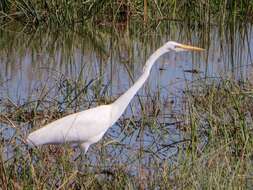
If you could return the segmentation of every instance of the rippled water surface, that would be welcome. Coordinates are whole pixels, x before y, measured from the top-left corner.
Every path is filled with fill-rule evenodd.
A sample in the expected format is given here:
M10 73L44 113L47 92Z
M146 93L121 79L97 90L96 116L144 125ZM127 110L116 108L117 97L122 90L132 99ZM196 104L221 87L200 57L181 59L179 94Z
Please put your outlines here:
M178 129L177 124L181 122L174 114L181 113L183 105L181 97L186 86L201 78L231 77L239 80L251 77L252 67L252 61L253 35L251 26L228 28L221 29L215 26L208 29L192 29L178 25L170 25L141 33L130 31L127 27L122 29L103 29L85 30L81 32L67 31L37 31L26 33L15 31L1 31L0 50L0 99L2 103L0 109L2 113L11 113L12 107L24 107L27 117L32 116L32 110L38 111L38 117L25 122L16 115L13 120L18 128L22 126L24 130L18 130L18 134L25 138L27 132L39 127L48 121L39 114L49 110L65 114L79 111L115 100L118 96L126 91L140 75L145 62L150 54L168 40L172 40L205 48L205 52L201 53L184 52L176 54L172 52L163 56L158 60L151 73L150 77L116 125L111 128L102 142L98 144L89 151L91 162L96 162L97 158L95 153L107 147L104 154L109 155L108 165L120 162L134 163L140 155L140 149L144 150L143 163L150 163L150 159L165 159L177 154L177 142L187 141L187 137ZM17 130L2 121L0 128L3 138L7 140L17 134ZM145 124L145 117L154 118L152 123Z

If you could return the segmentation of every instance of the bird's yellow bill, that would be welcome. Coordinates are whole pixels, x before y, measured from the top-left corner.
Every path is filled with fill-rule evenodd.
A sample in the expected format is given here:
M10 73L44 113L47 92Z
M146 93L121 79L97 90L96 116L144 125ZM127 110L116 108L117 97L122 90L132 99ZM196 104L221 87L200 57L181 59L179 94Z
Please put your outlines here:
M188 45L184 45L182 44L177 46L179 47L177 48L185 49L186 50L199 51L204 51L205 49L193 46Z

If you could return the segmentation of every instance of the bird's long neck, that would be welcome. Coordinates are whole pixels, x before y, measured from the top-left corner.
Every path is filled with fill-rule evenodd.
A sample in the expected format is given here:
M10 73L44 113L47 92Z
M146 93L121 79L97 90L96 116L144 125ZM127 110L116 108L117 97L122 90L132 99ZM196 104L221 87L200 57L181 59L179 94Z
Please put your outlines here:
M143 73L134 84L133 86L132 86L123 94L112 104L114 108L112 112L113 112L112 115L113 119L117 120L123 113L130 102L131 100L142 86L145 82L149 76L151 70L153 65L158 58L163 54L166 52L161 48L160 48L150 56L145 65L143 69Z

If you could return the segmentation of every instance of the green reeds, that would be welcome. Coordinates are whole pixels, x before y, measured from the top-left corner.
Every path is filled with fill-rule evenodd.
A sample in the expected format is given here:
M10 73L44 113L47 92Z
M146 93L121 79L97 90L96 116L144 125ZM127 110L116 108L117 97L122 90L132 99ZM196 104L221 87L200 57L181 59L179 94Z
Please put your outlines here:
M195 189L250 188L252 184L252 150L253 146L252 135L252 84L248 81L236 81L232 79L225 79L205 81L206 79L196 81L190 84L184 90L184 97L176 97L182 101L182 109L175 112L168 107L173 107L173 101L169 102L169 97L163 98L160 93L161 87L155 93L147 88L148 83L138 97L139 101L131 102L131 115L124 115L117 124L110 129L102 141L91 147L87 155L76 161L72 160L79 152L68 145L60 146L47 146L32 150L27 148L24 140L31 128L41 126L67 114L110 102L119 94L109 93L113 77L104 82L105 66L110 64L111 69L124 62L124 70L132 79L136 78L134 69L141 71L142 64L150 52L164 42L161 36L157 38L148 33L140 37L138 31L127 38L127 42L133 40L133 43L125 43L122 47L127 47L127 51L119 50L121 36L114 38L109 35L108 29L102 28L94 31L89 28L75 31L77 35L72 30L60 31L43 31L37 30L26 38L19 35L7 34L1 40L1 49L2 57L7 57L6 68L3 75L15 69L15 65L26 53L29 45L32 59L31 67L40 75L45 68L51 74L49 82L45 80L36 85L36 96L27 98L25 102L19 103L5 97L0 102L0 153L0 188L5 189L134 189ZM100 55L98 63L83 57L88 52L89 56L95 52ZM75 63L74 55L76 49L81 52L81 63ZM119 56L119 61L113 64L112 56ZM147 14L150 18L150 12L153 6L148 4ZM59 71L74 72L67 76ZM89 75L97 65L98 68L93 75ZM45 60L38 59L41 54L45 56ZM7 81L1 80L0 85L4 86ZM64 71L57 66L70 68ZM60 61L55 58L61 52ZM161 30L173 32L166 27ZM192 31L188 30L186 36L190 36ZM135 61L134 53L138 53L138 57ZM179 3L174 1L175 10ZM238 55L238 63L243 63ZM184 33L179 29L175 33ZM244 48L237 48L240 53ZM143 108L138 113L138 106ZM136 50L130 47L137 45ZM107 40L109 36L110 42L108 46ZM234 41L229 41L234 47ZM139 53L140 49L146 54ZM38 79L45 79L38 75ZM126 51L128 56L123 57ZM140 31L141 26L135 30ZM168 111L172 116L167 116ZM142 14L139 18L144 19ZM137 41L142 43L136 45Z
M252 174L253 170L252 163L253 134L252 121L253 92L251 83L224 79L219 81L197 81L185 90L185 94L183 98L185 103L184 108L176 117L184 121L176 125L184 139L177 142L162 145L162 149L167 148L177 148L177 153L164 158L160 150L155 151L157 146L161 146L157 137L165 139L167 127L157 121L155 117L145 117L145 121L137 121L135 116L129 119L121 118L122 128L121 137L125 135L121 142L111 141L109 136L92 148L82 160L72 161L75 151L67 145L63 147L48 146L28 151L23 142L17 143L16 139L20 139L20 133L14 133L12 138L8 140L1 135L1 148L2 156L0 170L1 187L10 189L19 188L70 188L77 189L82 188L95 189L99 188L106 189L125 189L146 188L151 189L155 188L168 189L172 188L183 189L199 189L242 188L249 188L253 185ZM151 130L154 137L153 145L145 145L145 137L136 137L136 134L141 135L142 131L138 131L143 127L144 134ZM3 158L6 153L5 148L11 146L9 159ZM125 139L137 138L135 143L127 145ZM16 122L10 117L5 122ZM137 146L139 140L144 141ZM128 154L132 155L127 160ZM114 154L119 156L115 159Z
M232 80L223 80L219 82L203 83L196 83L192 89L187 92L186 96L188 107L186 111L186 125L182 126L187 137L191 139L189 145L182 149L181 158L179 156L178 165L179 173L175 173L182 184L184 188L188 187L204 189L209 188L213 189L228 188L246 188L251 186L253 182L252 177L252 148L253 144L252 117L252 97L253 93L251 84L247 82L242 84Z
M26 25L38 26L39 25L48 25L53 27L62 26L72 28L74 24L83 23L92 23L98 25L111 25L111 23L125 23L134 22L151 24L162 20L177 21L184 20L192 23L197 22L204 26L206 22L209 23L217 24L217 19L220 23L235 22L236 20L251 21L253 10L253 6L251 1L238 0L228 1L219 0L191 1L178 1L174 0L150 1L146 0L142 1L137 1L133 0L129 1L124 0L118 1L100 1L96 0L92 1L86 1L80 0L76 1L72 0L41 1L7 0L0 1L0 18L3 24L6 23L16 21Z

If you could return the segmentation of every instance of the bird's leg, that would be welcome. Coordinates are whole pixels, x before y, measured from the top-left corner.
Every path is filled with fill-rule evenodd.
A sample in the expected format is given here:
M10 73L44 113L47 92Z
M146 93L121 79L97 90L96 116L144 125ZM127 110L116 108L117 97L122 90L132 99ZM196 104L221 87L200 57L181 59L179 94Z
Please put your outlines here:
M83 156L86 155L86 151L87 152L90 145L89 143L83 143L81 144L80 145L81 151L80 155L81 153L81 159L83 162Z
M84 163L86 163L82 161L84 161L84 157L86 157L86 153L88 149L90 144L86 143L83 143L79 145L80 147L80 153L75 159L75 161L80 158L80 162L77 163L77 168L78 172L83 173L84 169L85 170L84 168L86 168Z
M73 143L69 146L71 146L72 149L73 147L74 152L73 161L75 161L80 157L80 153L78 152L79 150L79 144L77 143Z
M83 159L83 155L85 155L90 145L91 144L85 143L81 143L83 144L79 144L80 148L80 152L79 155L74 158L74 162L75 161L80 158L81 158L82 161Z

